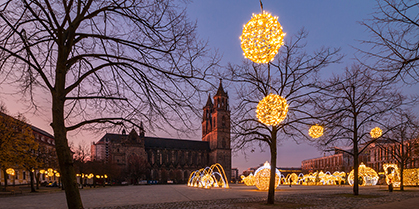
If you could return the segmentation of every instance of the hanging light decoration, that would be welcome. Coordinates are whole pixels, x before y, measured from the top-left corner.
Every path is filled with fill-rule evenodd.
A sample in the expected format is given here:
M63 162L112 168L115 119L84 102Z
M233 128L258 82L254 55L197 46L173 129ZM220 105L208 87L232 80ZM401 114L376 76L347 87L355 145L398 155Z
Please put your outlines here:
M243 54L245 57L256 63L267 63L273 60L275 56L278 52L279 48L284 44L283 39L286 34L283 32L282 27L278 21L278 17L275 17L270 14L265 12L264 13L263 9L261 14L252 14L252 18L247 24L243 26L243 31L240 37L241 43L241 47L244 53Z
M312 126L311 127L309 130L309 135L313 138L318 138L322 136L323 134L323 127L317 124Z
M256 115L260 122L265 124L267 125L271 125L275 126L280 124L285 118L287 114L288 110L288 105L286 99L278 95L274 94L271 93L259 102L256 109Z
M373 128L370 132L371 137L375 139L376 138L380 137L382 134L382 130L378 127L374 127L376 128Z

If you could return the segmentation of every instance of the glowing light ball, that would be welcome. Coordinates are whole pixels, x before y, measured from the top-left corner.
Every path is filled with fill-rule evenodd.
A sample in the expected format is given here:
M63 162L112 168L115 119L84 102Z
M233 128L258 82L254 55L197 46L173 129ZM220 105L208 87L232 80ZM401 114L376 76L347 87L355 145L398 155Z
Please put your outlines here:
M323 127L319 125L315 124L317 125L310 126L312 127L309 130L309 135L313 138L318 138L322 136L323 134Z
M366 167L362 162L359 166L358 170L358 174L359 176L362 180L362 182L359 182L361 186L372 185L376 185L378 181L379 177L377 173L372 168L368 167ZM352 170L348 176L348 183L352 186L354 183L354 170Z
M243 181L246 186L251 186L255 185L255 178L253 174L252 173L246 177L243 175L241 175L241 177Z
M269 188L269 184L271 167L269 163L267 162L265 162L264 166L261 167L256 170L255 175L255 183L256 187L260 190L268 190ZM275 185L274 188L275 188L279 185L280 181L280 177L281 175L278 169L276 169L275 181Z
M382 134L382 130L378 127L374 127L376 128L373 128L370 132L371 137L375 139L376 138L380 137Z
M258 103L256 110L256 115L259 121L267 125L271 125L275 126L280 124L286 117L288 110L288 105L286 99L281 96L274 94L270 94L267 96Z
M6 168L6 172L9 176L10 175L14 176L15 174L15 170L12 168L8 168L7 170Z
M278 17L275 17L268 13L262 11L262 14L253 14L251 20L247 24L243 26L243 31L240 37L241 43L241 47L244 53L243 54L245 57L256 63L267 63L273 60L275 56L278 52L279 48L284 44L283 39L286 34L283 32L282 27L278 21Z

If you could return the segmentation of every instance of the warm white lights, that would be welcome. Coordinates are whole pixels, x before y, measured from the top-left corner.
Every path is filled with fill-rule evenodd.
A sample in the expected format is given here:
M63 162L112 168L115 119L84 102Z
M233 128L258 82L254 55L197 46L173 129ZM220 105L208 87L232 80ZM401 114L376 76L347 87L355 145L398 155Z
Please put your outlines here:
M318 138L322 136L323 134L323 127L319 125L315 124L317 125L310 126L312 127L309 130L309 135L313 138Z
M376 138L380 137L382 134L382 130L378 127L374 127L376 128L373 128L370 132L371 137L375 139Z
M288 110L288 105L286 99L281 96L274 94L270 94L267 96L258 103L256 110L256 115L260 122L263 123L267 125L271 125L275 126L280 124L285 118L287 114Z
M284 43L283 40L285 33L283 33L281 25L278 21L278 17L274 17L270 14L262 11L262 14L253 14L251 20L247 24L243 26L243 31L240 37L242 50L245 57L256 63L267 63L273 60L279 49Z
M255 175L255 183L256 187L260 190L268 190L269 188L270 175L271 167L269 163L267 162L265 162L264 166L261 167L256 170ZM276 169L275 182L274 188L276 188L279 184L281 175L278 169Z
M358 174L360 181L358 182L361 186L372 185L376 185L378 181L379 177L377 173L372 168L368 167L366 167L362 162L359 166L358 170ZM352 186L354 183L354 170L352 170L348 176L348 183Z

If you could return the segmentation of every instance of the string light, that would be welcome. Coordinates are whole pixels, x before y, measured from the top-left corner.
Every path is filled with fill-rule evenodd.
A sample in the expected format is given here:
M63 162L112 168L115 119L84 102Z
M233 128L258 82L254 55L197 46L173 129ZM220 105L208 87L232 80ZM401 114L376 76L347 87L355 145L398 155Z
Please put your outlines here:
M370 132L371 137L375 139L376 138L380 137L382 134L382 130L378 127L374 127L376 128L373 128Z
M315 124L317 125L310 126L312 127L309 130L309 135L313 138L318 138L322 136L323 134L323 127L319 125Z
M256 115L260 122L265 124L267 125L271 125L275 126L280 124L286 117L288 110L288 105L286 99L281 96L274 94L271 93L259 102L256 109Z
M282 27L278 21L278 17L275 17L268 13L263 12L260 14L252 14L252 18L248 23L243 26L243 31L240 37L241 43L241 47L244 53L243 54L245 57L256 63L267 63L273 60L275 56L278 52L279 48L284 44L283 39L286 34L283 31Z
M398 164L393 164L387 163L389 164L383 164L383 167L386 178L386 182L388 185L392 183L394 187L400 187L400 171L397 165ZM419 184L419 170L418 168L414 168L412 169L404 169L403 174L403 185L408 186L415 186Z

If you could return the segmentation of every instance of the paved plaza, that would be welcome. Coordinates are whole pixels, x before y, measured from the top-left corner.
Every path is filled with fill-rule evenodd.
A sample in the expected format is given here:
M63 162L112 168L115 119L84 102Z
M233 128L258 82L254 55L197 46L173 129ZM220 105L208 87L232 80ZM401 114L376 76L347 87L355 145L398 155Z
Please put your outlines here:
M229 189L214 188L210 189L203 189L188 187L185 185L144 185L140 186L120 186L110 187L88 188L80 190L83 202L85 208L419 208L419 187L408 187L405 192L395 191L391 193L387 191L385 186L360 187L360 196L356 197L352 196L352 187L346 186L279 186L276 191L276 203L273 207L265 205L267 196L267 192L259 191L254 187L249 187L242 185L231 185ZM0 195L0 208L31 208L35 209L60 208L66 208L66 203L64 191L56 189L43 190L36 194L25 192L23 194L11 195Z

